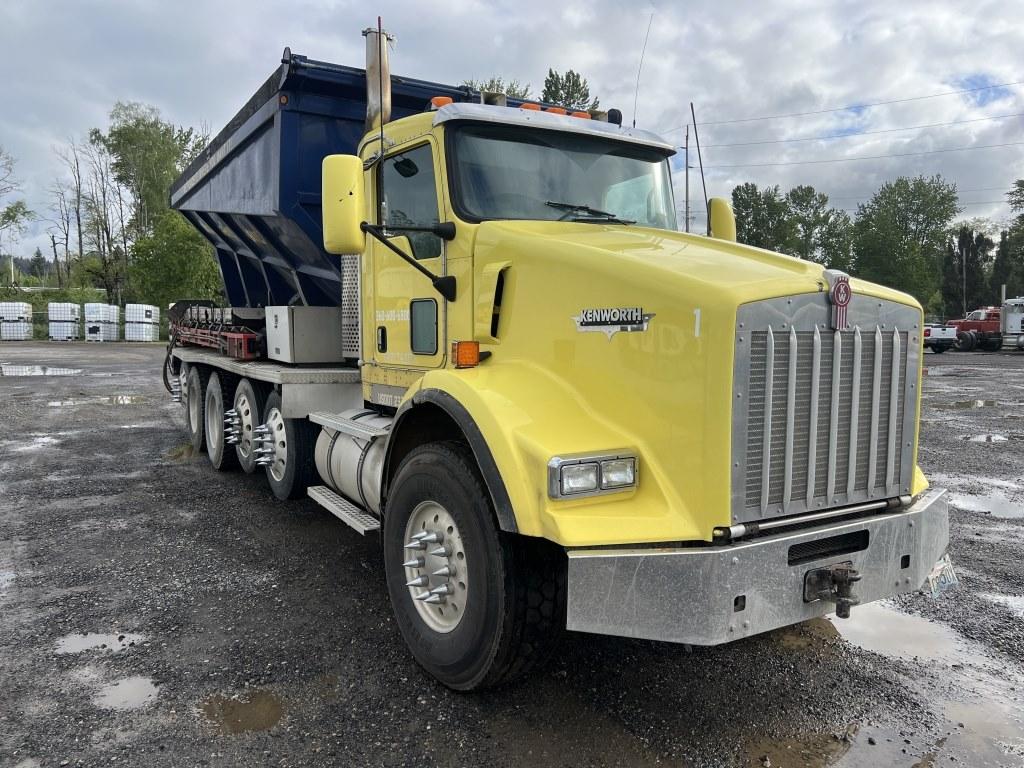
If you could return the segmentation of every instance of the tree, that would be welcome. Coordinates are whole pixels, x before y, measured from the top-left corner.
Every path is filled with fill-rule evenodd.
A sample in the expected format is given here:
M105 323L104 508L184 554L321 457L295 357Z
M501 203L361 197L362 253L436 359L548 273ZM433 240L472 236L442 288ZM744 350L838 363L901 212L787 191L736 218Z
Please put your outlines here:
M990 285L986 277L986 270L992 259L992 249L995 244L978 223L965 223L951 233L940 270L942 300L944 313L959 313L963 316L972 309L993 303L994 298L990 291Z
M31 261L29 272L36 277L41 279L45 277L49 270L47 262L38 246L34 252Z
M794 239L795 230L790 214L789 204L777 185L760 190L756 184L748 182L734 188L732 192L732 205L736 218L738 242L768 250L785 251L790 247Z
M944 252L948 245L947 236L952 220L959 211L956 188L938 176L927 178L922 176L912 179L902 177L883 185L868 202L859 206L854 231L854 249L855 269L857 276L911 293L924 304L939 286L939 270Z
M486 80L480 80L470 79L463 81L462 85L472 90L504 94L508 97L518 99L530 99L530 84L522 84L516 79L511 79L506 83L502 77L494 76Z
M830 209L827 219L818 233L819 262L828 267L848 272L853 269L853 236L854 226L850 217L844 210Z
M124 222L132 226L132 238L148 234L153 223L168 207L168 191L174 180L206 145L207 137L191 128L183 128L163 120L158 108L134 102L127 103L117 102L110 114L110 126L106 133L94 128L89 135L90 143L104 148L110 155L113 178L129 192L133 209ZM128 243L122 243L126 251Z
M550 69L545 80L541 100L548 103L559 105L572 111L596 111L600 105L597 96L591 100L589 86L586 79L571 69L566 71L564 75Z
M2 246L5 238L9 240L16 240L25 230L29 222L34 218L34 214L22 200L17 200L0 209L0 251L2 251Z
M143 237L135 242L132 269L133 285L137 293L156 305L166 306L173 301L185 297L198 299L219 297L221 289L221 276L210 245L202 237L180 214L174 211L166 211L155 223L152 234Z
M14 174L15 162L14 158L9 154L0 145L0 199L10 193L20 188L20 184L16 179Z

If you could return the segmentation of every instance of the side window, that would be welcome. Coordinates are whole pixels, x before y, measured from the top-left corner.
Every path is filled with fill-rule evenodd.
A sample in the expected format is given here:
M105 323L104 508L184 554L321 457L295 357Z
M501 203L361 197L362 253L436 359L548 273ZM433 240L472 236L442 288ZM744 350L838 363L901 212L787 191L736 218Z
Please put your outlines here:
M418 299L412 301L410 305L411 349L414 354L435 355L438 350L438 341L437 302L433 299Z
M381 167L381 178L383 186L383 216L385 225L394 227L413 226L425 227L438 223L438 204L432 155L429 144L421 146L386 158ZM441 238L428 232L399 232L408 235L415 259L426 259L440 256L442 249Z

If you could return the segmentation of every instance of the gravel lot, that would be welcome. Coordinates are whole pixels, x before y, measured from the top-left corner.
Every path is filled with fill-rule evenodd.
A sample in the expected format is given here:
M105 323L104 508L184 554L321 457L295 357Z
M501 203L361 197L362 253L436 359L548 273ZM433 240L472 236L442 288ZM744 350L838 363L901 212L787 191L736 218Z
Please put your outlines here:
M376 536L361 537L308 501L277 504L262 478L218 473L186 447L181 406L171 403L158 379L163 350L156 345L24 343L0 345L0 655L0 766L124 765L648 766L1024 766L1024 352L927 355L921 463L935 484L953 491L951 551L963 584L939 602L920 596L855 609L850 621L824 620L709 650L570 633L549 666L515 687L479 695L457 695L431 681L408 656L392 623Z

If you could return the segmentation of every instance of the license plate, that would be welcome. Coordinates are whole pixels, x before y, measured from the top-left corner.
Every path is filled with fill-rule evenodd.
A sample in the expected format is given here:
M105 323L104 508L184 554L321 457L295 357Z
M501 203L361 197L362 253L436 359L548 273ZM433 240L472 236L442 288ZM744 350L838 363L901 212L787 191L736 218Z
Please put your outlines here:
M951 559L948 554L940 558L933 568L926 581L928 589L932 598L937 599L943 594L957 586L960 583L954 569Z

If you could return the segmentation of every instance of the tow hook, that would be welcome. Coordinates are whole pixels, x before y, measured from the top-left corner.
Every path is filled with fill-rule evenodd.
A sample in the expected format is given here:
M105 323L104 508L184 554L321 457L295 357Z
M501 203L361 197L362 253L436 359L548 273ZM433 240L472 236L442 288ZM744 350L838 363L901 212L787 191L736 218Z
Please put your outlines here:
M850 563L842 563L825 568L810 570L805 574L804 595L805 602L824 600L835 603L837 616L844 619L849 618L852 607L859 604L859 599L853 592L854 585L863 577Z

